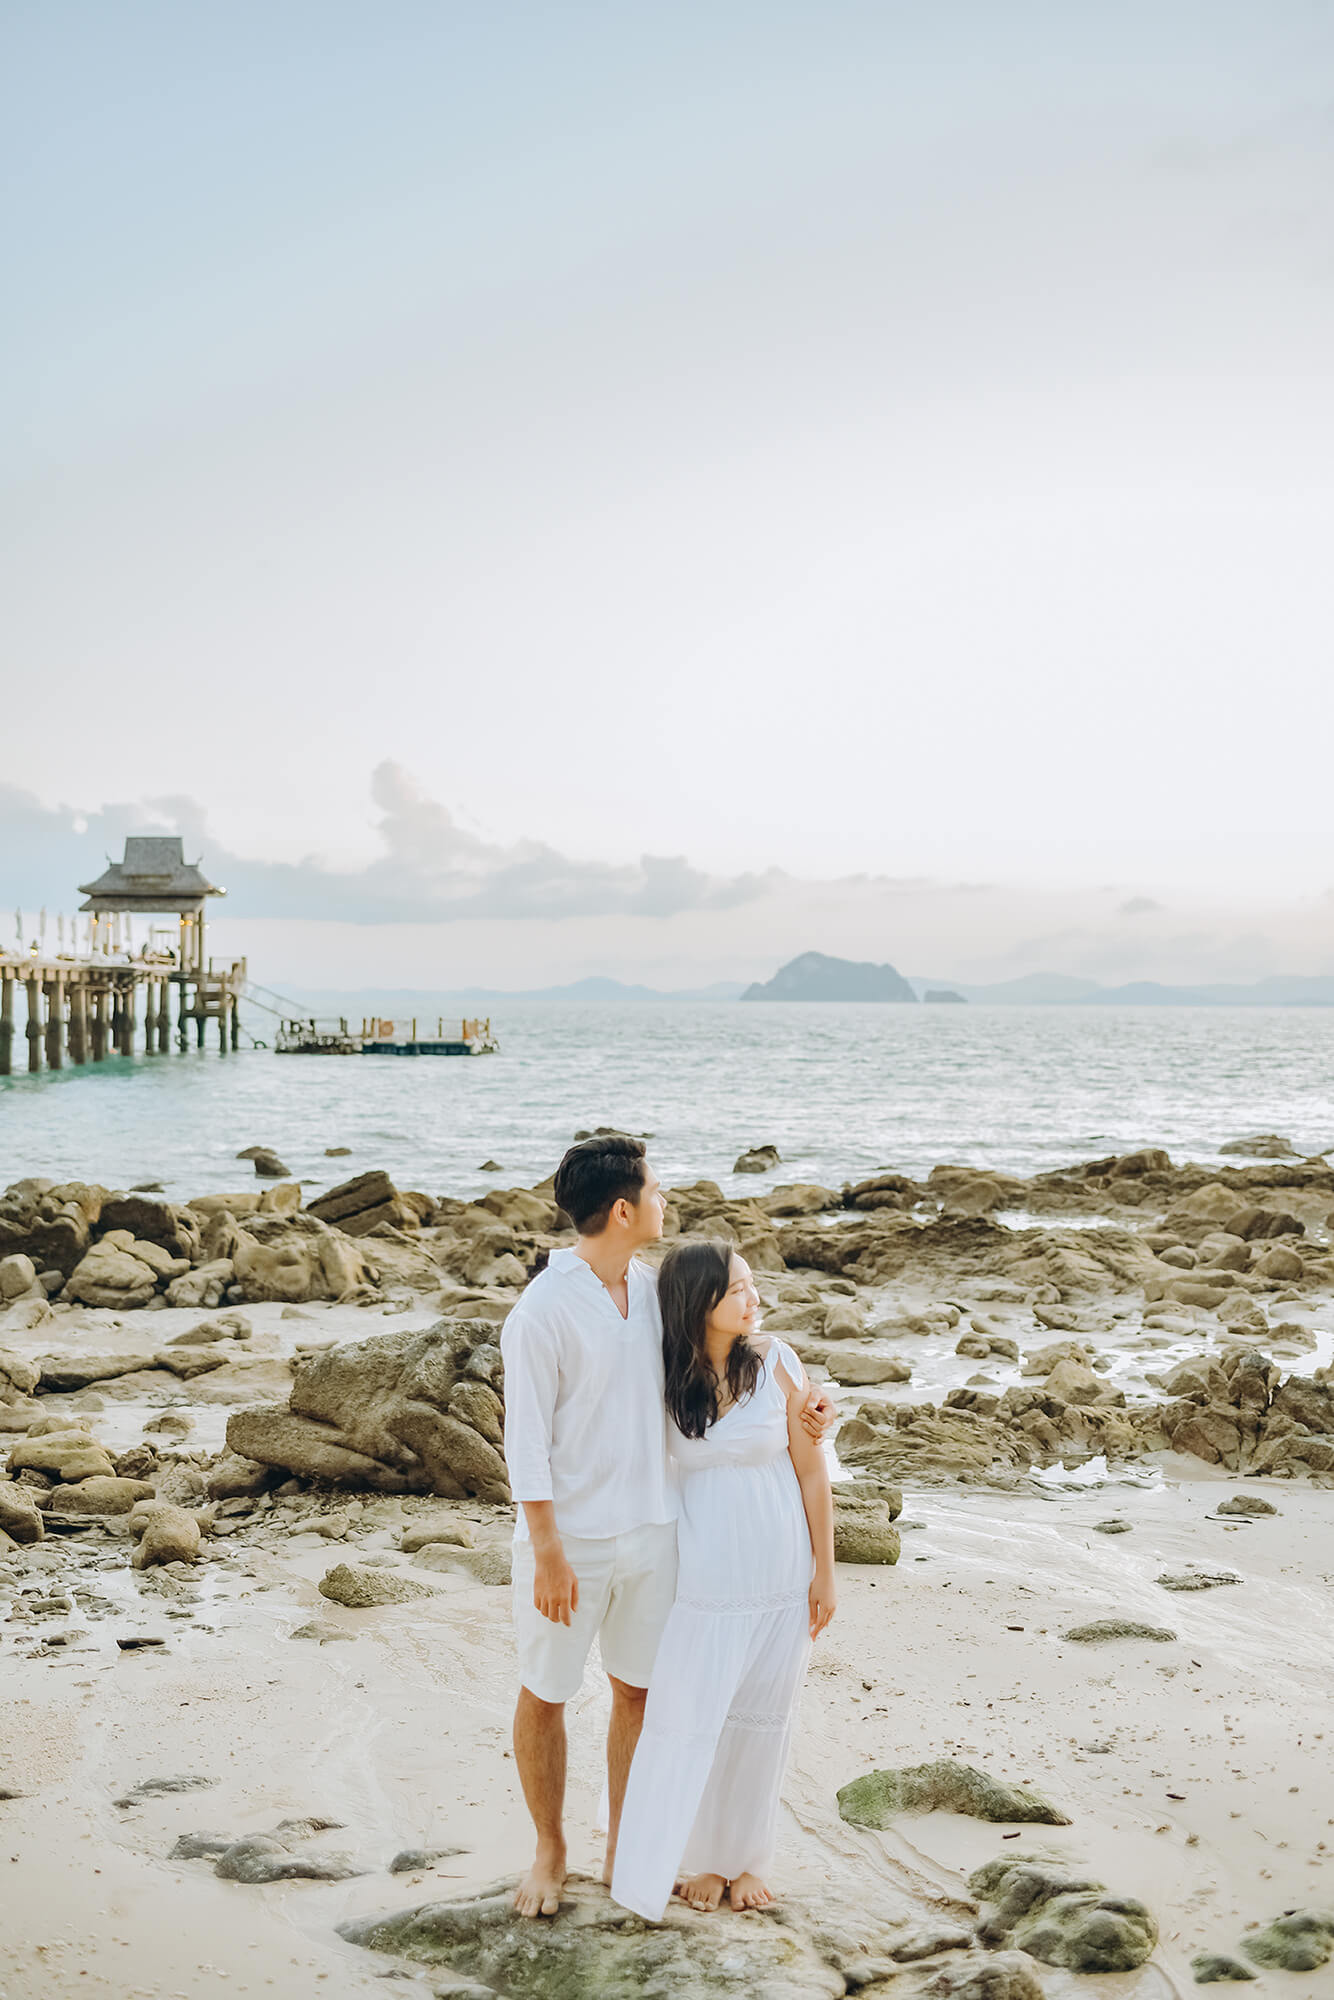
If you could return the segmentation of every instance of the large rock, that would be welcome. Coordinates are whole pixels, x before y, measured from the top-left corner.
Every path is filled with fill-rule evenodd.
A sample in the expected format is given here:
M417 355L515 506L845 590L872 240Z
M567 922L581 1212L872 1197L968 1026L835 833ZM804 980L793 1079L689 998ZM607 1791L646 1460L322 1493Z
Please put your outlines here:
M254 1217L246 1231L240 1231L232 1257L234 1277L248 1302L304 1303L313 1300L339 1300L374 1282L373 1273L362 1255L339 1233L310 1212L286 1216Z
M286 1412L271 1409L237 1412L228 1422L227 1443L235 1453L309 1477L372 1485L382 1490L432 1491L451 1498L469 1495L504 1504L511 1496L499 1441L503 1419L503 1372L493 1324L487 1321L442 1319L429 1329L380 1335L328 1349L299 1364Z
M432 1595L430 1587L391 1570L343 1563L335 1566L319 1581L318 1589L326 1599L349 1608L370 1608L412 1601Z
M7 1307L17 1300L36 1294L46 1297L37 1282L37 1269L31 1258L24 1253L0 1256L0 1309Z
M1262 1159L1292 1159L1298 1157L1296 1150L1287 1138L1273 1134L1263 1134L1232 1140L1219 1146L1219 1154L1225 1156L1239 1156Z
M392 1226L411 1230L420 1227L420 1218L415 1207L402 1198L386 1172L378 1170L365 1173L335 1187L311 1202L306 1212L320 1221L334 1226L346 1235L363 1237L386 1221Z
M55 1269L68 1278L90 1246L92 1229L98 1221L106 1190L83 1183L54 1184L43 1179L17 1183L0 1196L0 1255L27 1254L38 1271Z
M0 1479L0 1529L16 1543L27 1544L41 1540L44 1533L42 1515L28 1488L4 1479Z
M884 1496L847 1493L840 1487L835 1489L835 1559L843 1563L892 1565L899 1560L901 1545L899 1531L892 1525L890 1501Z
M883 1828L897 1815L944 1811L964 1814L990 1822L1030 1824L1069 1825L1069 1818L1031 1789L1012 1786L954 1760L943 1759L914 1767L875 1770L841 1788L837 1795L840 1817L852 1824Z
M772 1171L781 1164L781 1156L777 1147L768 1142L745 1150L734 1162L733 1172L739 1174L764 1174Z
M91 1353L69 1352L42 1356L39 1361L41 1389L48 1392L71 1393L98 1383L155 1366L153 1354L141 1352Z
M12 1349L0 1348L0 1403L7 1402L30 1394L37 1386L40 1379L40 1368L27 1357Z
M983 1943L1014 1945L1044 1963L1080 1973L1133 1971L1147 1959L1158 1941L1157 1923L1146 1907L1135 1899L1109 1897L1097 1881L1066 1876L1050 1864L998 1858L981 1866L968 1880L971 1892L994 1906L977 1932Z
M450 1972L438 1991L501 2000L678 2000L837 2000L877 1975L876 1994L902 1963L968 1943L967 1931L934 1915L927 1937L921 1923L887 1920L863 1906L853 1911L825 1898L817 1909L785 1896L780 1907L745 1916L695 1914L678 1901L670 1902L659 1925L648 1925L613 1902L601 1885L573 1875L564 1886L558 1915L541 1923L520 1917L513 1909L514 1880L497 1883L479 1895L346 1920L337 1927L343 1939ZM946 1968L960 1981L910 1989L962 2000L1035 2000L1031 1982L971 1983L984 1961L974 1953Z
M153 1498L154 1488L151 1483L131 1478L101 1475L88 1477L75 1484L62 1487L54 1504L63 1515L116 1516L128 1514L142 1502Z
M1268 1926L1244 1939L1242 1948L1253 1962L1264 1967L1292 1971L1313 1971L1322 1968L1334 1953L1334 1905L1323 1909L1302 1909L1285 1913Z
M140 1569L179 1561L192 1563L198 1560L201 1544L200 1529L196 1517L181 1506L153 1499L151 1493L132 1508L129 1523L131 1531L138 1539L132 1558L133 1568Z
M159 1273L147 1263L127 1250L106 1242L100 1242L93 1245L71 1272L65 1286L65 1298L90 1306L126 1310L143 1306L156 1293Z
M132 1238L157 1245L175 1258L193 1262L200 1252L200 1219L189 1208L137 1194L116 1194L108 1195L102 1203L97 1227L102 1237L113 1231L127 1231Z
M212 1309L222 1302L226 1290L235 1275L230 1257L213 1259L172 1280L166 1288L165 1296L168 1306L192 1309Z
M90 1477L114 1475L114 1464L109 1454L88 1432L75 1430L23 1438L9 1452L8 1464L11 1471L38 1470L70 1483Z

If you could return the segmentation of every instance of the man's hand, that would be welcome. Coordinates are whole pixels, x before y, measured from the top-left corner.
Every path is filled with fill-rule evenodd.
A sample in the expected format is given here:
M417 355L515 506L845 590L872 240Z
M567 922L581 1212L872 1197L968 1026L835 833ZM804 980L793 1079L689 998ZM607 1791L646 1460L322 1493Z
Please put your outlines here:
M547 1619L570 1627L573 1613L578 1609L579 1587L577 1576L566 1557L562 1546L558 1541L553 1547L535 1552L535 1572L533 1600L536 1609Z
M818 1391L812 1386L800 1412L799 1419L804 1430L817 1443L822 1442L839 1420L838 1406L826 1391Z

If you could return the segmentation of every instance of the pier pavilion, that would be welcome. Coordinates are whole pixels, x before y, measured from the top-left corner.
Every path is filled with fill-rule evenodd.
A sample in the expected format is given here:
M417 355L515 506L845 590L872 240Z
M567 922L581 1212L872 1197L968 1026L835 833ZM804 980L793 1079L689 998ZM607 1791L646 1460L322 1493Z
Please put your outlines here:
M226 893L205 878L198 865L186 862L180 837L130 836L121 862L111 862L98 880L81 886L88 921L84 949L47 957L36 941L27 952L0 952L0 1075L12 1074L16 995L21 987L26 993L27 1070L63 1067L66 1054L74 1065L135 1052L137 996L144 991L144 1053L169 1052L174 988L177 1046L188 1048L190 1021L194 1021L196 1045L203 1047L208 1020L216 1020L221 1051L239 1047L239 1002L246 978L246 960L215 961L206 954L205 899ZM177 918L176 926L149 931L136 954L128 948L129 927L122 918L155 915Z

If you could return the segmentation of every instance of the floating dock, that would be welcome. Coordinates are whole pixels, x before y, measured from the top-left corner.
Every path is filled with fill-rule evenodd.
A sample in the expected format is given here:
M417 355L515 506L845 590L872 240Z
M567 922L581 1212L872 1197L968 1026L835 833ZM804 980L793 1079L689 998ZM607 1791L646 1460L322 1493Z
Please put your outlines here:
M321 1055L444 1056L475 1056L500 1052L489 1019L463 1019L458 1037L446 1036L443 1017L438 1017L435 1034L420 1034L418 1018L405 1023L382 1019L363 1019L359 1034L344 1017L333 1023L312 1018L284 1017L274 1041L275 1052Z

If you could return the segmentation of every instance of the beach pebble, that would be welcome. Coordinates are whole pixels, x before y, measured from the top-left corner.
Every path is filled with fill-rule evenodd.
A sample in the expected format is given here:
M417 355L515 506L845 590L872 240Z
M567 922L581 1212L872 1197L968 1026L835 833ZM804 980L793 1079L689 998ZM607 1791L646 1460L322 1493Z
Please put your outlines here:
M1241 1584L1245 1579L1233 1572L1213 1572L1189 1570L1181 1573L1162 1573L1156 1580L1160 1587L1173 1592L1196 1592L1224 1586Z
M1110 1618L1094 1621L1068 1629L1061 1635L1065 1640L1080 1643L1098 1643L1111 1640L1128 1639L1167 1643L1176 1641L1177 1635L1172 1631L1137 1621L1117 1618Z
M468 1850L454 1846L429 1848L405 1848L395 1855L389 1865L389 1873L394 1874L406 1873L429 1868L441 1860L458 1856Z
M113 1802L116 1807L126 1809L137 1806L151 1799L188 1793L210 1788L216 1784L216 1779L202 1774L183 1774L148 1778L140 1781L127 1793Z
M1116 1535L1132 1532L1132 1523L1118 1517L1092 1524L1092 1531L1107 1535Z
M292 1639L312 1640L322 1644L337 1641L350 1641L356 1638L356 1634L339 1626L328 1620L316 1619L305 1623L293 1630L288 1636Z

